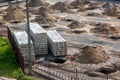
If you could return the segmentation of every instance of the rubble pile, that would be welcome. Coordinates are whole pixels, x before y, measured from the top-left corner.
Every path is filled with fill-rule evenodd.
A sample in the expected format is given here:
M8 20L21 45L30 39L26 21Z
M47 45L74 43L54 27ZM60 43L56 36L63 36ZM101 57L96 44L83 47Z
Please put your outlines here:
M40 24L42 24L50 26L54 25L54 21L55 23L57 21L56 17L55 17L52 15L46 12L41 12L39 16L36 17L35 21L39 23Z
M105 52L102 47L98 46L97 47L91 46L86 46L82 49L81 53L79 53L75 54L72 58L72 60L74 60L81 63L91 64L95 64L103 62L105 62L108 58L107 54L105 54Z
M91 30L90 31L94 33L101 34L107 34L105 35L112 34L118 34L120 32L118 28L116 27L111 26L110 24L109 24L102 23L98 24L94 27L96 28L91 28Z
M67 26L70 27L72 29L76 28L80 28L85 27L85 24L83 24L77 21L73 21L72 23Z
M20 11L19 7L15 6L11 6L10 8L9 6L8 12L3 16L5 20L24 20L22 19L26 18L26 14L21 10Z
M62 2L59 2L55 4L51 7L54 11L55 10L62 12L70 12L70 8L69 10L70 6L67 5Z

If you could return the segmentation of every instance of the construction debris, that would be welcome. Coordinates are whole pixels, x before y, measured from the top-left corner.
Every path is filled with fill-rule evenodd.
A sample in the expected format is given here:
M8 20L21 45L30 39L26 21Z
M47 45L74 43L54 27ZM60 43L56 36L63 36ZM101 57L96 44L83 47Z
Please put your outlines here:
M39 16L36 17L35 21L39 23L39 24L43 24L49 26L47 25L52 26L55 24L53 23L57 21L56 17L55 17L52 15L46 12L41 12Z
M7 20L24 20L22 19L26 18L26 14L21 10L20 11L19 7L15 6L11 6L11 8L10 6L8 12L4 15L4 19Z
M72 56L71 60L74 60L81 63L92 64L97 64L103 62L105 62L108 58L108 57L105 53L105 52L102 47L96 46L98 47L90 46L85 46L80 53L78 53L73 56Z
M72 29L76 28L80 28L85 27L85 24L81 23L77 21L73 21L72 23L67 26L70 27Z
M112 27L110 24L100 23L101 24L97 24L95 28L91 28L91 30L90 31L94 33L101 34L107 34L105 35L112 34L118 34L120 32L118 28L116 27Z
M55 10L62 12L71 12L69 8L71 7L62 2L59 2L55 4L51 7L54 11Z

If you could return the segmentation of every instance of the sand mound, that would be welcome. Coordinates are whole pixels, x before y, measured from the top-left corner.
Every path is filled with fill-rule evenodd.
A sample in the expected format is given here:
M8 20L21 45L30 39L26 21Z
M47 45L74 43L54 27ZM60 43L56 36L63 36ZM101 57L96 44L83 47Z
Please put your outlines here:
M59 2L55 4L51 7L53 10L57 10L61 12L70 12L70 8L69 10L70 7L67 5L61 2Z
M112 3L107 3L102 6L105 8L104 13L105 14L109 16L120 16L120 10L119 6L116 5Z
M51 13L55 12L53 10L46 7L40 7L39 9L39 13L44 12Z
M73 21L72 23L67 26L70 27L72 29L77 28L81 28L85 26L85 25L77 21Z
M99 23L101 24L97 24L96 27L91 29L90 31L94 33L101 34L118 34L120 32L119 29L118 29L115 27L113 27L109 24L105 24Z
M29 5L29 7L33 7L44 6L49 6L49 3L44 2L40 0L30 0Z
M72 8L77 8L83 6L85 5L83 4L87 4L91 2L88 0L75 0L77 1L73 1L73 2L69 4L72 6L74 7Z
M52 15L46 12L41 12L39 16L36 16L38 17L34 20L40 24L41 24L52 25L50 26L54 25L54 22L58 20Z
M10 8L6 14L4 15L4 19L7 20L23 20L26 16L26 14L21 10L17 7L15 6L11 6L13 7L8 7Z
M97 47L99 46L95 47L91 46L87 46L83 48L81 54L79 53L80 54L75 54L74 57L77 62L85 63L90 64L95 64L99 63L104 62L108 59L108 57L105 53L105 52L102 47Z

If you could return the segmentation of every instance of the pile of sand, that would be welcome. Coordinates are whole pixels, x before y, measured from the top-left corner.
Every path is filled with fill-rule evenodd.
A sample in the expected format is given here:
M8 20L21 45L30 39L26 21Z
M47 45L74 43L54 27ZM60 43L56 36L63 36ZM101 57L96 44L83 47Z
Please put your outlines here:
M77 8L82 6L83 8L84 4L89 4L91 2L88 0L75 0L77 1L73 1L73 2L69 4L72 6L74 7L72 8Z
M30 0L29 5L29 7L33 7L44 6L49 6L49 3L44 2L40 0Z
M62 2L58 2L51 7L54 11L55 10L62 12L71 12L69 8L71 7Z
M10 8L9 6L8 12L4 15L4 19L7 20L24 20L22 19L26 18L26 14L21 10L20 11L19 7L15 6L11 6Z
M39 13L47 12L48 13L53 13L54 11L53 10L46 7L40 7L39 9Z
M104 62L108 59L108 57L105 53L105 52L102 47L96 46L98 47L89 46L87 46L83 48L81 52L81 53L76 54L73 56L73 60L74 60L81 63L91 64L95 64L99 63Z
M36 17L35 21L39 23L39 24L43 24L51 26L54 25L54 22L57 21L56 17L55 17L52 15L46 12L41 12L39 16Z
M120 11L119 7L112 3L107 3L102 6L105 8L104 13L105 14L109 16L120 16Z
M90 31L94 33L101 34L107 34L105 35L112 34L118 34L120 32L118 28L116 27L112 27L110 24L100 23L96 25L95 28L91 28L91 30Z
M85 24L83 24L77 21L73 21L72 23L67 26L70 27L72 29L76 28L80 28L85 27Z

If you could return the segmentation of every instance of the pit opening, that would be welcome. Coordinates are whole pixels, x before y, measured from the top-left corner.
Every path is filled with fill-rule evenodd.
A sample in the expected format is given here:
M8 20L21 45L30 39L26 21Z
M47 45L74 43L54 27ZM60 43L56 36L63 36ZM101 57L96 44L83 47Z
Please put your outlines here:
M66 62L66 60L64 59L57 58L53 61L56 63L57 63L61 64Z

